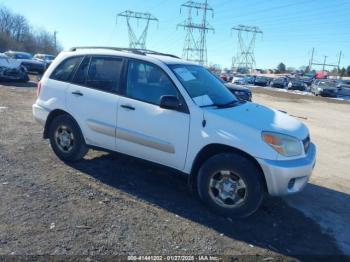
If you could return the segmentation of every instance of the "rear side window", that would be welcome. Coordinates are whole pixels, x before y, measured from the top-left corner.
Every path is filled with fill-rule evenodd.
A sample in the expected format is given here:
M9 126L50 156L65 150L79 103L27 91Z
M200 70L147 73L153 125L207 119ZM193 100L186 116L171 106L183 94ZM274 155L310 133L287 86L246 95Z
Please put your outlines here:
M78 69L75 74L74 78L72 82L79 85L85 85L86 83L88 71L89 67L90 57L85 57L83 61L80 65Z
M115 92L119 89L119 85L122 68L123 62L122 58L110 57L92 57L88 70L87 67L84 63L81 68L82 72L79 69L80 76L85 74L86 70L87 70L87 74L85 82L85 85L92 88L103 91L111 92ZM78 81L82 81L81 77Z
M65 60L57 67L51 75L50 78L56 80L65 82L69 81L76 68L78 67L82 59L82 57L73 57Z

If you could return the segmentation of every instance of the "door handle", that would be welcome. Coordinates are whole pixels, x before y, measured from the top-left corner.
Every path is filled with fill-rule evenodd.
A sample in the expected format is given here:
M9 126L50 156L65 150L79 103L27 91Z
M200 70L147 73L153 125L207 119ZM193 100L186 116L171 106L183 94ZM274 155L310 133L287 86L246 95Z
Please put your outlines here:
M129 110L135 110L135 108L133 106L129 105L121 105L122 108Z
M84 94L79 91L75 91L71 93L74 95L81 96L84 96L82 95Z

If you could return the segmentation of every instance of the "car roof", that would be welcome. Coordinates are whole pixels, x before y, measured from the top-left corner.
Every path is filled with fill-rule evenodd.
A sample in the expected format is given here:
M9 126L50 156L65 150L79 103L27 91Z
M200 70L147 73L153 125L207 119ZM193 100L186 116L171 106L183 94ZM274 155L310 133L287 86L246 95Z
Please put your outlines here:
M28 55L32 55L30 53L17 51L8 51L4 53L8 53L19 54Z
M90 47L83 47L81 48L77 47L65 52L68 54L85 55L104 55L119 56L131 58L139 59L147 61L152 61L157 60L169 65L172 64L196 65L195 63L188 61L182 59L170 54L165 54L147 50L132 49L126 48L125 49L121 48L112 48L94 47L88 48Z
M34 55L36 56L40 56L38 55L43 56L54 56L56 55L48 54L38 53L36 54Z

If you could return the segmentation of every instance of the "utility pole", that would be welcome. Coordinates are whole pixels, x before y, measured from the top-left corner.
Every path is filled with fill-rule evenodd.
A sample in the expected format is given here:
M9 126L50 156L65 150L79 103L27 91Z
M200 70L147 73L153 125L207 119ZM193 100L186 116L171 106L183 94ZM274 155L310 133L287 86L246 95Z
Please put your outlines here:
M119 16L120 17L125 17L126 19L128 29L129 39L129 48L144 49L146 49L146 42L150 21L159 22L159 20L155 17L149 13L133 12L135 11L132 11L128 10L121 13L117 14L117 20ZM131 23L132 19L137 21L138 24L140 19L145 21L145 25L143 30L140 36L138 38L136 35Z
M256 64L254 52L255 47L256 37L259 34L263 34L259 27L253 26L237 25L239 26L232 27L231 31L237 31L238 35L238 39L239 51L237 55L233 60L233 64L232 67L235 67L236 64L238 68L243 68L247 69L251 71L256 68Z
M215 32L214 28L207 22L207 13L210 12L214 15L214 10L208 5L208 1L206 0L202 3L192 1L188 1L181 5L180 13L182 8L188 8L188 18L184 22L177 25L177 27L181 27L187 30L183 52L183 58L189 61L195 62L201 65L207 65L207 58L206 35L208 31ZM193 23L192 12L196 11L198 16L199 12L202 12L203 14L201 23ZM199 32L199 36L194 33Z
M312 71L312 67L313 63L314 55L315 48L313 48L312 51L311 58L309 62L309 71L311 72Z
M54 48L56 54L57 52L57 32L55 29L54 34Z
M342 52L341 50L339 54L338 65L338 74L340 70L340 65L342 56Z
M327 56L325 56L324 58L323 69L322 67L322 72L324 72L327 58Z

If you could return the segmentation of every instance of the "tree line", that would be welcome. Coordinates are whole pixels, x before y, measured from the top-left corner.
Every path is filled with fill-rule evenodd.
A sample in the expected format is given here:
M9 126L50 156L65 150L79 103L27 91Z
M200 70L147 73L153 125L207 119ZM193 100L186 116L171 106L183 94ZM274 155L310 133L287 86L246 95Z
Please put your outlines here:
M0 6L0 52L4 52L10 50L16 51L20 51L32 53L44 53L56 55L61 49L55 38L54 33L49 32L45 30L38 30L32 27L24 16L13 12L6 7Z
M343 77L345 76L349 76L350 78L350 66L346 67L348 68L342 67L344 68L339 68L339 70L336 68L333 69L330 73L331 75ZM285 63L279 63L276 70L277 73L289 73L292 71L287 69ZM304 71L306 73L310 72L310 70L309 66L307 66L301 71Z

